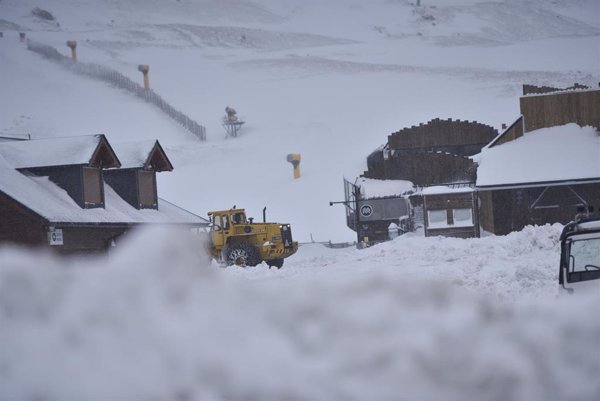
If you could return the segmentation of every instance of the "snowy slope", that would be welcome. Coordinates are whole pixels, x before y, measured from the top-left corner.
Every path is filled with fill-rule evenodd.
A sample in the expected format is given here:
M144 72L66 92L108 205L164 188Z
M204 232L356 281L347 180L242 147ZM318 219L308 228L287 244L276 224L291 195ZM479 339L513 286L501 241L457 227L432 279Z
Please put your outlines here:
M159 194L202 215L207 211L236 205L246 207L255 216L267 204L272 219L291 222L297 239L349 240L354 234L345 227L342 207L330 208L327 202L342 198L342 174L347 171L362 172L366 155L385 141L389 132L437 117L476 120L496 126L513 120L518 113L518 97L522 82L565 86L575 82L597 84L599 68L599 3L591 0L553 2L509 0L503 2L461 1L425 1L420 9L405 1L215 1L91 1L57 0L43 6L57 19L49 22L30 13L39 4L31 0L5 0L0 3L0 24L6 35L0 42L0 86L12 95L0 98L1 133L29 133L38 137L99 133L120 139L159 138L176 167L173 173L159 175ZM67 54L66 39L79 41L79 60L104 64L140 81L137 64L149 63L151 86L169 102L208 128L208 142L200 143L148 105L105 85L72 75L26 51L16 41L16 26L35 40L56 46ZM240 138L226 141L219 121L226 105L234 106L247 122ZM285 155L301 152L303 178L294 182Z

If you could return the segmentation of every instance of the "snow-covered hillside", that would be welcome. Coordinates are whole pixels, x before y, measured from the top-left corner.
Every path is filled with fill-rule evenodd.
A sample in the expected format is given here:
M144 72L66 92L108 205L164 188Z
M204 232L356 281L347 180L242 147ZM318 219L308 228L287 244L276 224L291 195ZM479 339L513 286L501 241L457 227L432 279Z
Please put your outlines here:
M479 121L498 127L517 118L521 83L567 86L575 82L597 85L600 66L600 4L593 0L561 1L423 1L420 8L410 1L374 0L286 1L200 0L160 1L58 0L42 5L32 0L3 0L0 4L1 54L0 85L6 95L0 98L0 133L30 133L35 137L105 133L110 138L160 138L176 167L173 173L159 175L159 195L200 214L238 204L257 216L266 204L272 219L291 222L297 240L351 240L354 234L345 227L342 207L328 207L328 202L342 198L342 174L353 177L363 171L366 156L395 130L437 117ZM103 84L74 76L34 54L29 54L17 40L17 31L23 31L34 40L52 45L69 54L65 40L78 40L79 59L112 67L141 83L137 64L149 63L151 87L173 105L208 128L208 142L199 144L190 134L136 98ZM247 122L240 138L226 140L220 121L226 105L234 106ZM302 179L294 181L285 157L289 153L302 153ZM51 13L55 20L42 19L31 12L37 6Z

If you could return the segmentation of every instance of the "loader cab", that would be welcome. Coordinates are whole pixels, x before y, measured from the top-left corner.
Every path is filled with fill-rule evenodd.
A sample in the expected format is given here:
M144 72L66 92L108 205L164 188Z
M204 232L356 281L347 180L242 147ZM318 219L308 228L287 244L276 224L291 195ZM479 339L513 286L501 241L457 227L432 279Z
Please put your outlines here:
M234 233L233 227L237 225L247 224L246 216L244 209L233 209L229 210L209 212L210 222L210 237L214 247L223 247L226 243L228 237Z
M592 291L600 291L600 217L598 218L587 218L567 224L564 228L560 238L561 242L561 252L559 276L559 287L563 292L574 293Z
M231 223L237 225L243 224L247 224L245 213L242 211L237 211L239 212L235 212L230 215Z
M211 221L211 231L229 230L232 225L248 224L247 221L245 211L242 209L231 209L233 210L221 211L209 212L209 216Z

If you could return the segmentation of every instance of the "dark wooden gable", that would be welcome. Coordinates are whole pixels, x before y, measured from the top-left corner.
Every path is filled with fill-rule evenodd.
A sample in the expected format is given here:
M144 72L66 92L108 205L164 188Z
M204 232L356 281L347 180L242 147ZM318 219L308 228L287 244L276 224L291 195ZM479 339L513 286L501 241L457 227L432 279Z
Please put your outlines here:
M519 118L492 141L487 147L490 148L515 140L523 136L524 133L523 116L519 116Z
M115 153L108 141L104 135L100 135L100 140L89 162L89 166L104 168L117 168L121 166L121 163Z
M164 150L157 140L149 154L147 159L143 167L145 171L146 170L153 170L157 172L166 171L173 171L173 166L166 154Z

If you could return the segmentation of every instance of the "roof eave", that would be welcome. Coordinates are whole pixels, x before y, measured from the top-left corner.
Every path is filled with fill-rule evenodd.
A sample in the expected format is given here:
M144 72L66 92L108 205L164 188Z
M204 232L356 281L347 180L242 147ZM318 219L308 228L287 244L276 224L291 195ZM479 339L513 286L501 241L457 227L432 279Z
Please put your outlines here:
M513 189L531 187L536 187L559 186L568 185L583 184L600 183L600 176L595 178L569 179L564 180L546 181L531 182L517 183L495 184L485 185L476 185L476 190L484 190L507 189Z

